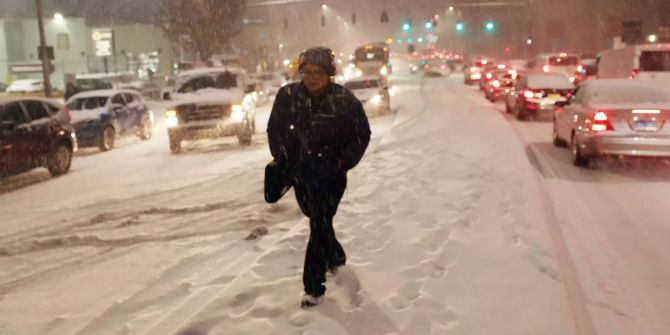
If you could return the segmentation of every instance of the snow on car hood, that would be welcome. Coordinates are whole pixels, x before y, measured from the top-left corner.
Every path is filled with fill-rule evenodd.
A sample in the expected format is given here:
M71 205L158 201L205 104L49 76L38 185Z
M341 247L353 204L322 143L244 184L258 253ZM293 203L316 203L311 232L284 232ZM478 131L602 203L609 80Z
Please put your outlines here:
M187 104L216 104L220 103L227 104L241 104L245 96L244 92L240 89L227 90L208 88L191 93L173 93L172 98L176 103L176 105Z
M103 108L91 109L79 110L75 110L71 111L72 118L71 119L71 123L74 124L85 121L93 120L97 120L101 118L101 115L107 113L107 108L101 107Z
M370 99L374 96L379 94L379 90L376 88L371 88L369 89L362 89L352 90L352 93L362 102L364 102Z

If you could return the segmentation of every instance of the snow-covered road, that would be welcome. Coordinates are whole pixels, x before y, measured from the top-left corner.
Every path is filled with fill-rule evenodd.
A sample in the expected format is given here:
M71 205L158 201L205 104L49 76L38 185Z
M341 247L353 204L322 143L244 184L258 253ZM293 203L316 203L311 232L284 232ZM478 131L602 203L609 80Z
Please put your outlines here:
M670 168L664 161L603 161L599 170L581 170L570 166L568 150L552 147L550 123L519 123L504 115L501 106L488 103L479 92L462 84L462 77L445 78L398 77L394 82L396 114L372 119L373 141L362 163L349 174L350 185L335 220L336 230L348 254L348 266L328 280L327 303L305 312L299 308L303 256L309 229L291 194L276 205L266 205L262 198L263 167L270 158L264 130L270 106L258 112L258 133L252 146L240 149L234 139L190 144L182 155L170 155L161 117L150 142L129 139L109 153L86 149L75 158L71 174L53 179L40 170L1 181L0 192L0 334L491 334L669 334L670 322L670 207L662 205L669 195ZM156 103L153 109L160 115L164 104ZM249 240L251 231L267 232Z

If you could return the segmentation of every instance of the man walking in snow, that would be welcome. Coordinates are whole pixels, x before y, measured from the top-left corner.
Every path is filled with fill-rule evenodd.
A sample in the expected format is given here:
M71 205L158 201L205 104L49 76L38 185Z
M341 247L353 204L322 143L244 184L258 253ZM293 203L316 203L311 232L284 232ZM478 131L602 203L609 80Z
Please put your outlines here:
M287 174L295 191L297 201L302 211L310 220L310 236L306 252L303 277L304 295L301 304L303 308L314 306L323 302L325 291L326 271L334 272L346 262L346 255L334 232L333 219L347 183L346 173L360 161L368 145L370 137L369 124L361 103L350 91L331 81L336 71L333 51L322 47L313 47L302 52L299 59L299 71L303 80L282 87L277 94L268 123L268 135L270 150L275 161Z

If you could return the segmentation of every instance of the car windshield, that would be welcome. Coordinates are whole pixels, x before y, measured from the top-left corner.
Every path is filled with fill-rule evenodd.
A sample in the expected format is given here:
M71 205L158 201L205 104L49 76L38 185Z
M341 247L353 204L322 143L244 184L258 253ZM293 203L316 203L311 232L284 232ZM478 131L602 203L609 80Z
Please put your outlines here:
M229 89L237 87L237 76L230 72L224 72L222 73L202 75L190 78L176 91L179 93L190 93L205 89Z
M88 97L78 98L71 101L66 105L70 111L76 111L97 109L106 106L109 97L105 96L96 96L92 97Z
M553 66L575 66L579 65L579 61L578 57L570 56L561 56L557 57L550 57L549 60L549 64Z
M377 88L380 86L378 80L365 80L361 81L354 81L348 82L343 86L346 88L352 90L364 89Z
M640 71L649 72L670 72L670 50L665 51L643 51L640 56Z

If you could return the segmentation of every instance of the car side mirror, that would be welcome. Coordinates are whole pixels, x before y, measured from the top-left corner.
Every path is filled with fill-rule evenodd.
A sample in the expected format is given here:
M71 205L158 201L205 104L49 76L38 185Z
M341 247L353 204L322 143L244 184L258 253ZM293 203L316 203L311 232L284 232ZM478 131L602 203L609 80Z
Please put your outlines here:
M162 96L163 100L171 100L171 96L170 92L164 92L163 97Z
M244 93L251 93L255 91L255 85L251 84L245 87Z

